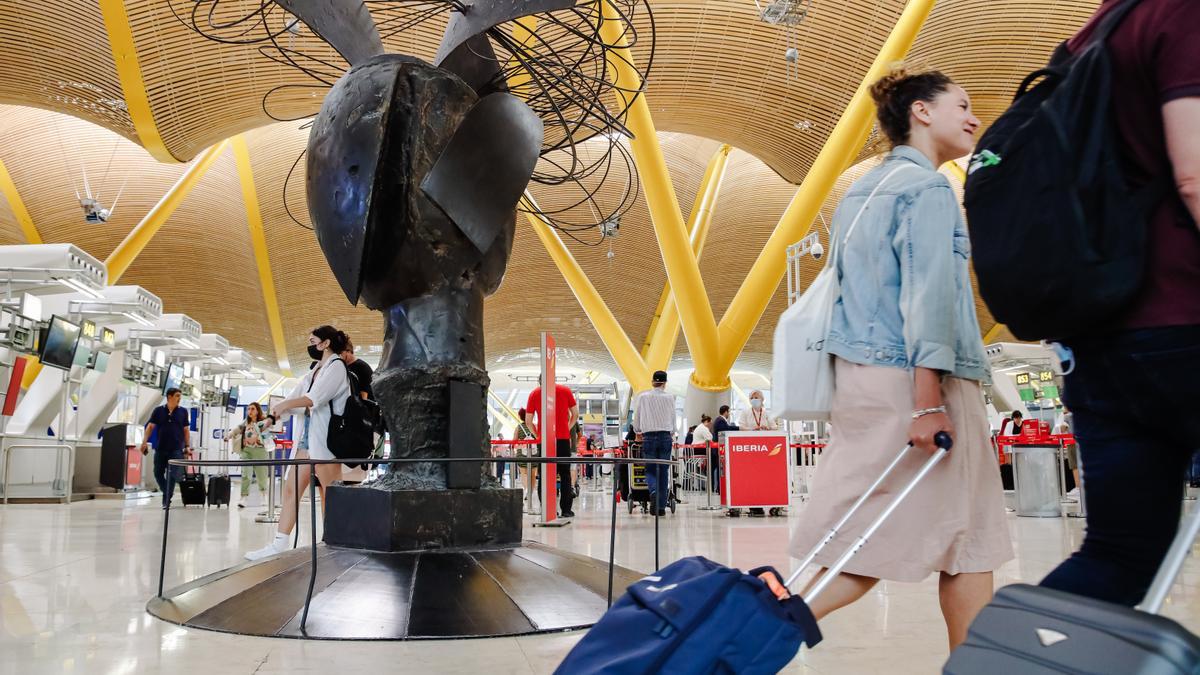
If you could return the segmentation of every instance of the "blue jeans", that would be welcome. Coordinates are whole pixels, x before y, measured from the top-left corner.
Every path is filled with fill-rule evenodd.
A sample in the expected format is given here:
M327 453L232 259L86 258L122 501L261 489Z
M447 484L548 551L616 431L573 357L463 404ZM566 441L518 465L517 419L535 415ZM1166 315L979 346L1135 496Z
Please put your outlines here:
M1070 343L1076 369L1065 377L1064 403L1074 412L1074 430L1079 446L1087 512L1087 530L1081 549L1041 581L1044 586L1129 606L1139 604L1175 536L1181 513L1182 483L1194 450L1200 446L1200 419L1195 410L1195 387L1200 378L1200 325L1137 330Z
M647 484L650 492L652 503L660 510L666 507L668 496L671 489L670 474L670 467L666 465L648 465L646 470ZM644 432L643 437L643 456L647 459L655 459L670 460L672 450L672 438L670 432L663 431L659 432Z
M167 505L171 501L175 484L182 480L184 473L183 467L169 466L168 462L173 459L183 459L183 451L160 451L156 449L154 453L154 477L163 496L163 504Z

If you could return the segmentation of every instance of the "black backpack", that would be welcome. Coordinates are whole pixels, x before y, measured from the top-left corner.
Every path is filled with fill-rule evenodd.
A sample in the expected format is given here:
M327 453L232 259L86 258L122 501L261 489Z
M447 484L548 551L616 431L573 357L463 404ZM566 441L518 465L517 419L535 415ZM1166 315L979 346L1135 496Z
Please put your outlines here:
M1128 186L1122 167L1119 136L1112 116L1111 62L1106 40L1140 0L1126 0L1102 19L1089 43L1072 56L1062 44L1048 66L1029 75L1020 86L1012 105L981 138L969 168L964 198L980 295L996 318L1022 340L1067 338L1090 332L1127 306L1141 286L1145 264L1148 217L1173 184L1168 177L1135 191Z
M374 401L362 399L359 395L359 389L356 377L342 361L346 373L350 391L345 403L345 407L342 416L333 413L333 401L329 402L331 418L327 438L327 444L331 453L339 459L365 459L371 457L375 448L374 435L379 413L378 404ZM345 463L350 468L355 468L360 465L354 463Z

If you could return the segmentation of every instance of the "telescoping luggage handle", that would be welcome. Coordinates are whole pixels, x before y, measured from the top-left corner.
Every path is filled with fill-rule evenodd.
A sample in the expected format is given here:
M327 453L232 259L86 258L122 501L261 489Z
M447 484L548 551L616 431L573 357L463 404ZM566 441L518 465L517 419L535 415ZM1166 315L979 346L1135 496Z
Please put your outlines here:
M826 588L891 515L900 504L938 463L948 454L953 445L953 439L945 432L938 432L934 439L938 448L922 466L917 473L883 511L828 570L809 593L805 594L805 601L810 602ZM830 543L856 512L889 476L913 446L909 443L842 517L803 559L795 572L787 579L785 586L790 587L826 545Z
M1158 614L1168 594L1183 566L1200 531L1200 508L1194 508L1181 527L1154 579L1139 609L1147 613Z

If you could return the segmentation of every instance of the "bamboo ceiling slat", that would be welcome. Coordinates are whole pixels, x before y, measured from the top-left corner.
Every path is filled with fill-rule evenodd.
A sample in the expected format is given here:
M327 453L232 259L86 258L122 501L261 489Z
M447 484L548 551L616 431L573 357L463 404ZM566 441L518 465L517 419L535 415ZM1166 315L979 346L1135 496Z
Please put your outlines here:
M59 111L91 121L136 141L137 137L128 114L98 5L95 0L61 0L54 2L10 1L0 3L0 103L12 103Z
M36 225L46 243L71 242L102 261L180 177L186 166L156 163L142 148L115 134L75 118L27 108L0 105L0 116L9 128L25 128L24 134L4 133L0 151ZM142 285L162 298L167 311L186 313L200 322L206 332L220 333L234 344L260 354L273 354L265 317L261 312L262 296L247 233L247 227L238 178L232 157L228 153L217 161L151 241L122 278L120 283ZM86 223L74 191L83 191L82 178L86 170L93 193L99 193L102 205L109 208L118 192L122 194L110 221L98 224ZM59 149L54 129L62 134L66 153Z
M735 146L701 266L714 311L720 318L904 5L903 0L818 1L798 31L799 73L787 78L782 30L759 21L754 4L746 0L652 0L658 45L647 93L681 205L687 216L709 157L721 141ZM71 117L0 105L0 150L45 241L71 241L103 259L178 177L184 167L158 165L142 149L75 118L87 120L137 141L124 106L99 10L92 0L18 0L0 5L0 101L63 111ZM282 83L307 84L305 76L267 60L252 46L221 45L205 40L177 21L165 0L129 0L126 4L152 109L163 140L176 156L187 159L218 140L246 129L289 352L294 363L304 363L305 334L313 325L328 322L344 327L365 350L382 342L379 315L347 304L327 268L312 233L293 223L283 211L282 182L306 141L299 123L273 123L262 111L263 94ZM155 239L126 279L162 295L171 311L183 311L260 357L273 358L233 160L223 156ZM985 125L1007 105L1019 79L1045 61L1053 47L1087 19L1097 0L944 0L936 5L909 58L912 63L943 69L967 88ZM519 222L508 276L485 310L489 364L533 363L538 330L553 330L573 365L614 373L616 368L526 221ZM666 276L643 198L625 217L612 250L566 241L635 345L642 344ZM86 225L75 197L84 167L107 204L125 175L131 176L114 218L104 226ZM772 329L786 302L781 283L737 366L762 371L769 367ZM439 21L388 39L389 50L430 57L443 30ZM298 89L273 100L276 113L302 115L316 112L320 97ZM871 165L869 148L838 185L822 211L827 221L848 184ZM24 241L7 204L0 199L0 243ZM303 163L290 182L289 205L305 221ZM570 194L534 185L534 194L545 209L565 205ZM980 327L986 332L994 321L979 302ZM640 64L649 60L644 42L633 49ZM819 264L807 261L805 284L815 275ZM677 364L687 359L684 339L677 347ZM800 120L813 123L807 131L795 128ZM174 245L190 247L182 257Z

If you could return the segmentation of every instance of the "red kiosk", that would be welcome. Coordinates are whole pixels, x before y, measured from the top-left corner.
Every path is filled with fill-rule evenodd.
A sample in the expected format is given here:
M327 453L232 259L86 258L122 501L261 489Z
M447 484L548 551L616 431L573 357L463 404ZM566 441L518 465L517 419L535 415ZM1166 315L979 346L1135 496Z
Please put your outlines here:
M785 433L774 431L738 431L725 433L722 461L721 504L731 508L761 508L772 509L772 515L778 515L778 510L789 505L790 491L788 438Z

